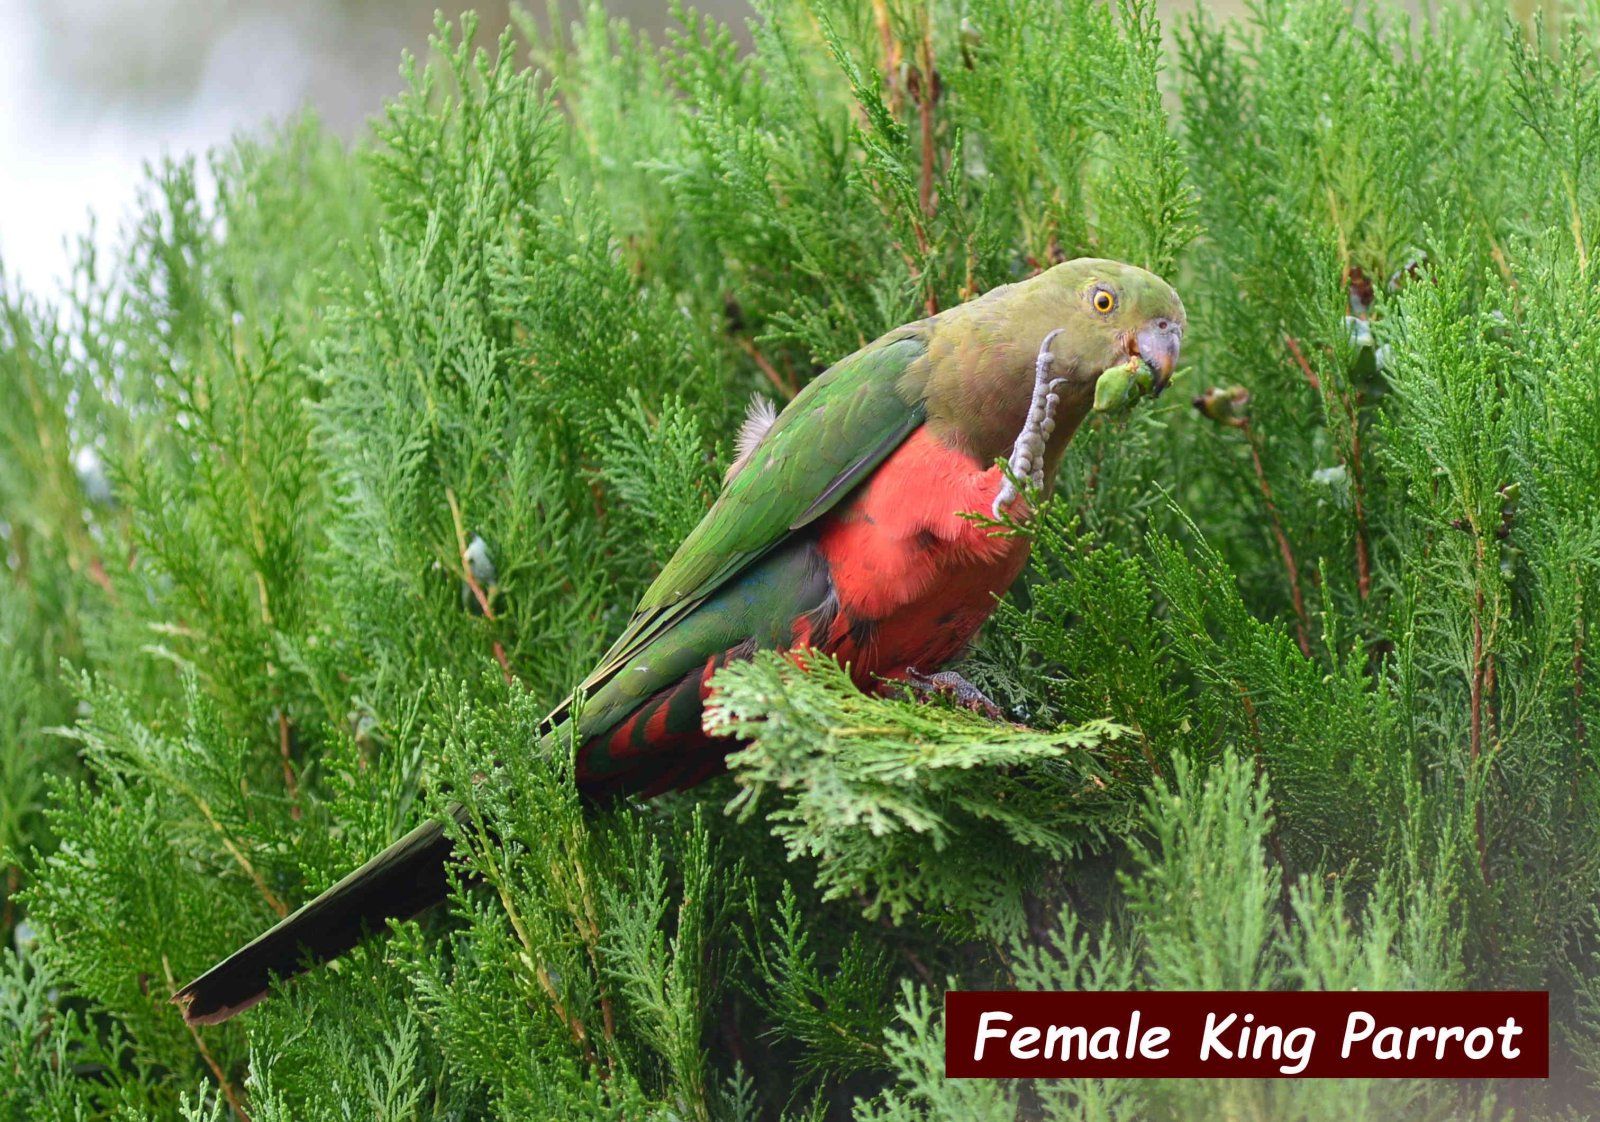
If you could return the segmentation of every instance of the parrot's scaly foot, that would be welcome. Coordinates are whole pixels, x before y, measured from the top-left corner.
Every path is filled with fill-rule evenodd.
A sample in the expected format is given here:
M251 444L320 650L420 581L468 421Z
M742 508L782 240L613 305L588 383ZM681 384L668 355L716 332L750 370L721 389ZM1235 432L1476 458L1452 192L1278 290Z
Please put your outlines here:
M954 671L944 671L924 676L914 667L907 667L905 681L910 691L925 697L939 695L950 697L962 707L996 721L1007 720L1004 711L980 690Z
M1037 357L1035 383L1028 413L1008 461L1011 477L1006 478L993 504L992 515L997 520L1001 517L1002 509L1017 499L1017 491L1012 478L1029 480L1036 488L1043 486L1045 448L1055 427L1055 411L1059 403L1057 389L1066 379L1049 377L1054 357L1050 350L1051 344L1064 329L1056 329L1048 334L1041 343Z

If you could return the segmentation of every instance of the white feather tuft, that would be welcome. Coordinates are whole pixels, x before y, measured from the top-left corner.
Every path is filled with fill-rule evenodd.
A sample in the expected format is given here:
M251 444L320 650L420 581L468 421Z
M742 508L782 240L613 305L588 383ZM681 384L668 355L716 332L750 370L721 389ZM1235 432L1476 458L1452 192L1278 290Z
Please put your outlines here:
M750 460L777 418L778 413L774 404L762 394L755 394L747 406L746 415L736 439L735 448L736 456L725 477L725 483L732 480Z

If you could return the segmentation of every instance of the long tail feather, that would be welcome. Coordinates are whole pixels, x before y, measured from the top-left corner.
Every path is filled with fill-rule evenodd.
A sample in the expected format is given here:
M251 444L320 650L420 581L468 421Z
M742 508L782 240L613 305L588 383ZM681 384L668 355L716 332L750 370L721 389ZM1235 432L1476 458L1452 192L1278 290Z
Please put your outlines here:
M182 1007L186 1020L192 1024L212 1024L224 1021L264 999L273 978L289 978L341 955L370 932L384 930L387 920L410 918L445 897L447 890L446 868L453 846L438 821L420 826L294 913L178 991L171 1000Z

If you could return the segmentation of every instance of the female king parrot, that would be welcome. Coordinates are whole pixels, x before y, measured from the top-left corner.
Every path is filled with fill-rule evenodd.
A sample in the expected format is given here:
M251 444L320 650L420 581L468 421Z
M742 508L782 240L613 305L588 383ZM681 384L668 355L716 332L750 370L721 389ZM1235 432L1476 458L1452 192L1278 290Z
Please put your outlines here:
M780 414L753 409L722 493L645 593L625 631L580 687L586 699L578 718L576 776L581 792L598 801L629 793L645 797L697 783L722 769L729 742L708 737L700 725L708 680L719 667L759 649L816 650L846 663L864 690L901 684L953 692L968 703L985 704L981 694L942 667L960 653L1025 565L1029 541L970 515L1027 517L1000 460L1048 494L1065 446L1094 404L1097 381L1110 368L1159 392L1172 376L1185 323L1183 304L1169 284L1143 269L1109 260L1077 259L888 333L818 375ZM412 916L445 896L451 843L439 822L419 828L174 995L190 1023L216 1023L264 998L270 981L335 957L390 919ZM552 730L569 720L565 703L549 716Z

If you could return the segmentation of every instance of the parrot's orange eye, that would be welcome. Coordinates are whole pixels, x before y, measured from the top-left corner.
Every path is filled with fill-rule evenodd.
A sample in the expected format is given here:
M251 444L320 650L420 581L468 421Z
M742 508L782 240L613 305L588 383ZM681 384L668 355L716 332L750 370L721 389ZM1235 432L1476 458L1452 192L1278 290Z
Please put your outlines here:
M1114 309L1116 302L1115 296L1109 290L1099 289L1094 294L1092 300L1094 309L1101 314L1107 314Z

